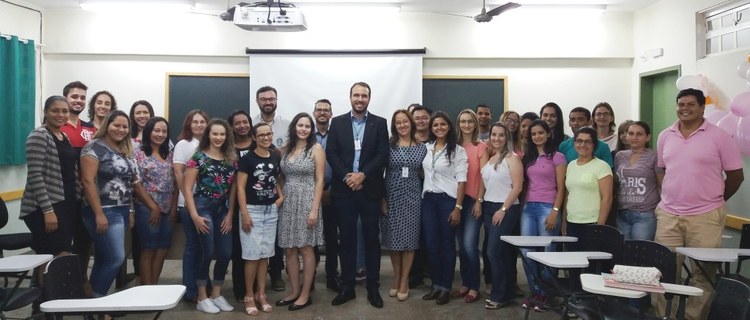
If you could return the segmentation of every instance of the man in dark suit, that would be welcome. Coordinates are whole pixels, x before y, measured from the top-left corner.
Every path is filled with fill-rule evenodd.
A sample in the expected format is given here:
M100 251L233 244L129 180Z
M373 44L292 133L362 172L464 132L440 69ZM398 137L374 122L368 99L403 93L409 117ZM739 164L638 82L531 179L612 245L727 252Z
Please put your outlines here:
M327 158L333 172L331 188L333 207L339 223L340 241L339 251L342 274L342 289L333 301L331 305L340 305L356 297L354 290L356 267L357 239L357 218L361 219L365 242L365 259L368 275L366 285L368 302L376 308L383 308L383 301L379 293L379 278L381 251L379 237L380 200L385 194L383 174L388 154L388 132L386 120L367 111L371 92L369 85L363 82L357 82L350 89L351 112L332 118L326 150Z

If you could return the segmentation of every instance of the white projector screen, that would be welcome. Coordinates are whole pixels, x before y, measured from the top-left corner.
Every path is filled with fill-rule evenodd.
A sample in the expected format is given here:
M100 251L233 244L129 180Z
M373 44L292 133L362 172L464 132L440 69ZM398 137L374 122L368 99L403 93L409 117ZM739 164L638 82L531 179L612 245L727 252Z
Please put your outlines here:
M278 92L278 105L276 114L290 121L298 112L306 112L312 115L315 101L324 98L331 100L334 116L350 111L349 90L353 83L363 81L370 85L372 92L368 111L389 120L395 110L404 108L413 103L422 103L422 54L288 54L249 54L250 99L251 103L249 112L253 118L260 113L255 99L256 89L267 85L276 88Z

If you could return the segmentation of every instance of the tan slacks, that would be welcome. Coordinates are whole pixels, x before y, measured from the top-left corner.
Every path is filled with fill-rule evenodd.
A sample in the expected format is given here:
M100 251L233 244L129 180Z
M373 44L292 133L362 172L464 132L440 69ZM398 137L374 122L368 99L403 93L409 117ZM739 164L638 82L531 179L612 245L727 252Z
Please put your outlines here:
M721 237L724 226L726 214L723 206L717 209L697 215L685 216L674 215L659 208L656 209L657 226L655 240L673 250L677 247L693 247L716 248L721 247ZM695 262L690 260L692 279L690 284L704 290L704 294L699 297L689 297L686 306L686 318L692 320L701 320L706 319L714 293L713 288L706 275L710 276L713 282L717 271L718 263L700 262L706 273L701 272ZM655 295L656 309L659 316L664 314L666 307L666 301L662 294ZM677 254L677 282L682 282L681 273L685 256ZM676 314L678 298L673 299L672 316Z

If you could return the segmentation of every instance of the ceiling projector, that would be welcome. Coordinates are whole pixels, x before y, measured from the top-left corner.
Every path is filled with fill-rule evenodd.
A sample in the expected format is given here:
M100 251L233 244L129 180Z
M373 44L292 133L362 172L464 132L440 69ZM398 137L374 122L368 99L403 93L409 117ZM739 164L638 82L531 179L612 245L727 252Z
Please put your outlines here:
M303 31L307 30L305 19L300 9L289 3L276 2L271 0L264 2L257 2L250 4L244 3L240 3L229 9L220 15L221 20L231 21L237 26L243 29L251 31L279 31L284 32Z

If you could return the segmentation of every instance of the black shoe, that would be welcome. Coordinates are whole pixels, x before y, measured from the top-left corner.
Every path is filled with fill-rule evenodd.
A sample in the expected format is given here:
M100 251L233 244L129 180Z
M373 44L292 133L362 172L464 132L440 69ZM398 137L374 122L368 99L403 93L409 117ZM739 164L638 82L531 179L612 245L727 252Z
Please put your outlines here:
M356 295L353 289L343 289L342 287L342 289L334 299L333 299L331 304L335 306L343 304L347 302L356 298Z
M373 307L379 308L383 308L383 301L381 296L378 290L368 290L368 296L367 298L370 303Z
M341 287L339 283L336 279L327 279L326 283L326 287L330 290L334 291L335 292L339 292L341 291Z
M294 304L289 305L288 310L290 311L294 311L303 309L312 304L312 300L311 297L309 297L307 302L301 305Z
M451 291L440 291L440 292L437 298L436 299L436 304L441 305L447 304L450 300L451 299L450 292Z
M437 299L441 292L440 290L432 289L429 293L425 294L422 298L424 300L432 300Z
M284 306L291 305L296 301L298 297L290 300L280 300L275 303L276 306Z

